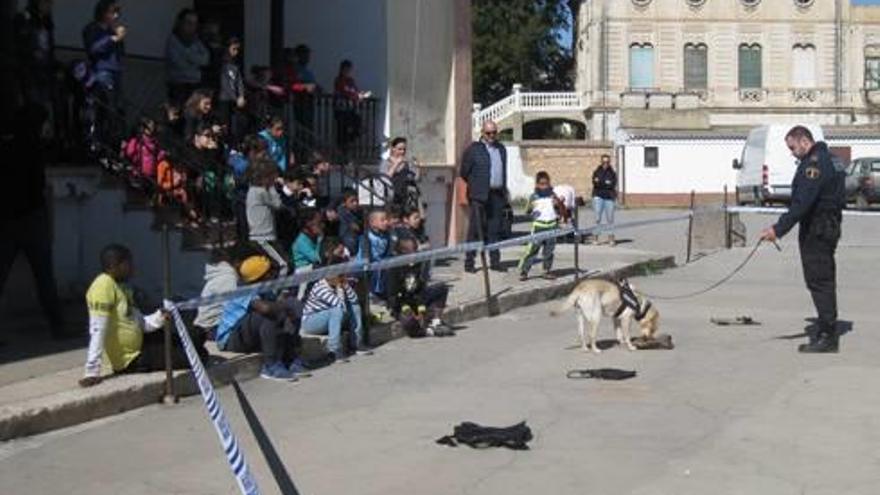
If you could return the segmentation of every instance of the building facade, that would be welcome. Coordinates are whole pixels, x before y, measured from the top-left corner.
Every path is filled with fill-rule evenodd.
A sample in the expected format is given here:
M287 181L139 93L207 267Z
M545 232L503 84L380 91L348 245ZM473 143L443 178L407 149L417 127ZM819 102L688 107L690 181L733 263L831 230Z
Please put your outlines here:
M859 125L880 122L880 7L850 5L850 0L585 0L580 11L577 58L577 90L587 106L591 138L611 140L619 127L630 127L626 114L639 120L640 109L652 113L686 112L692 126L750 126L770 121L781 122L811 121L827 125Z

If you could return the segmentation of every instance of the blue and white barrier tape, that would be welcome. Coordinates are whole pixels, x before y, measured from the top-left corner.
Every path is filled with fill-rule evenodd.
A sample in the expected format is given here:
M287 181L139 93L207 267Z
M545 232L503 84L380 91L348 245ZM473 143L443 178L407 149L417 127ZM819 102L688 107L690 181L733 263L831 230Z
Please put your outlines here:
M276 291L304 284L313 281L337 275L350 274L387 269L419 262L447 257L468 251L481 249L483 244L479 242L473 242L450 247L441 248L399 256L372 263L365 263L361 261L356 261L319 268L308 272L295 273L286 277L266 282L245 286L229 292L203 297L194 298L174 305L181 310L195 309L201 306L219 303L256 293Z
M496 250L508 247L540 242L547 239L565 236L574 233L582 235L684 220L690 218L693 213L689 211L679 215L661 218L619 223L612 226L600 225L578 230L570 227L532 234L485 245L481 242L471 242L450 247L441 248L399 256L372 263L356 261L320 268L311 271L293 274L283 278L242 287L231 291L204 297L193 298L173 305L180 310L196 309L201 306L220 303L257 293L277 291L332 276L346 274L354 274L379 270L385 270L399 266L447 257L469 251Z
M676 222L689 219L695 214L689 210L685 213L660 218L622 222L611 225L602 224L583 229L578 230L578 235L586 235L620 230L665 223Z
M338 264L306 272L295 273L285 277L265 282L245 286L231 291L204 297L198 297L175 304L178 309L183 310L195 309L204 305L219 303L261 292L272 292L304 284L319 279L341 274L356 273L364 271L368 265L360 261L353 261L346 263Z
M164 306L172 315L180 339L182 343L201 393L208 414L219 437L230 467L240 490L243 495L260 495L260 491L255 479L252 474L237 440L231 429L227 418L196 350L191 340L178 310L171 301L165 301Z
M748 213L765 214L780 215L788 211L786 208L757 207L737 206L730 206L725 209L731 213ZM841 212L845 216L854 216L875 217L880 216L880 211L870 211L850 210L846 209Z
M538 243L548 239L565 236L574 232L574 228L569 227L562 229L556 229L505 240L484 246L486 251L492 251L508 247L521 245L529 243Z

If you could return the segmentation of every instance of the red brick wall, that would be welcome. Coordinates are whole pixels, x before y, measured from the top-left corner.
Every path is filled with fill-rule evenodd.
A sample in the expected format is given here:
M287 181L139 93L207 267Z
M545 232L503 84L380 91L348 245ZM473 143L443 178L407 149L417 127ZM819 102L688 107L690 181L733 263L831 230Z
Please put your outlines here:
M574 186L578 195L588 199L592 193L591 179L593 171L599 166L601 154L610 154L614 159L610 143L584 142L560 142L546 141L544 142L524 142L520 144L520 148L524 171L528 175L533 176L539 171L543 170L549 173L554 184L568 184Z

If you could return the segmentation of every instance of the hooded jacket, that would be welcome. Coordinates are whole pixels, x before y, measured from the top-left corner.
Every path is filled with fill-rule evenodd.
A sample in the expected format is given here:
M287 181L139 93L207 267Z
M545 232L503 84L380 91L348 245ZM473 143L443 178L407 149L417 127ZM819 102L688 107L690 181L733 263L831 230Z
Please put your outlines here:
M236 289L238 284L238 277L236 269L226 261L214 264L207 264L204 277L205 284L201 293L201 297L214 295L230 291ZM194 325L204 329L216 327L219 323L223 308L223 303L215 303L199 307L197 315L194 321Z

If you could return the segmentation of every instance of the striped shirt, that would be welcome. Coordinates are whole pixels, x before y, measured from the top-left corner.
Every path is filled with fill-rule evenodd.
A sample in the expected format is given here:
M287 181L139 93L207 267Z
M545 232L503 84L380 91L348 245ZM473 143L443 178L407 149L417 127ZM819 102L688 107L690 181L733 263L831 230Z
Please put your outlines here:
M344 288L336 288L332 287L327 283L326 279L322 279L312 287L305 304L303 312L303 316L322 312L337 307L344 307L344 301L342 297L346 298L349 304L354 305L358 304L357 296L354 290L348 284Z

